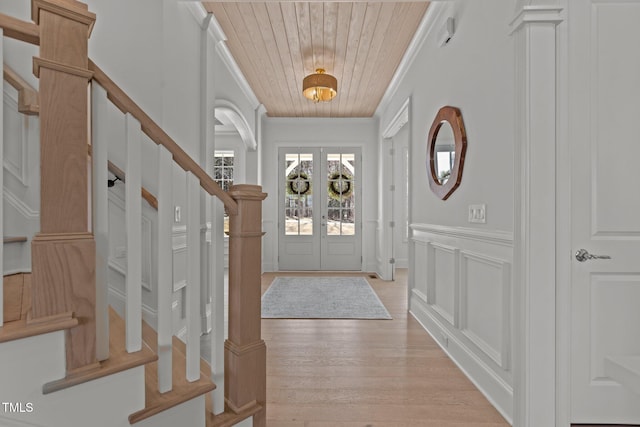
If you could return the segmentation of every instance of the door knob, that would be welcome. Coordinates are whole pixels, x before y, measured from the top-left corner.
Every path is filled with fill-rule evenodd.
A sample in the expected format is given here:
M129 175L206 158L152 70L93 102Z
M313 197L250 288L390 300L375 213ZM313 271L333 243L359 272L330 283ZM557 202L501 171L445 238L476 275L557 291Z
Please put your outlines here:
M595 255L591 254L585 249L580 249L575 253L575 257L577 261L582 262L593 259L610 259L612 258L608 255Z

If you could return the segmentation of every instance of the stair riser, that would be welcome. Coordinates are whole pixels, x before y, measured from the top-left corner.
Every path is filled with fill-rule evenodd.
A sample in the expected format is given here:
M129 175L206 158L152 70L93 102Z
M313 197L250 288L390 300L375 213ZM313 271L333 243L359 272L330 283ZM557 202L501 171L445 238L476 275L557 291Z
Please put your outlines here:
M0 413L0 416L31 424L52 427L84 426L101 427L129 427L128 414L144 408L144 370L142 366L50 394L42 395L42 385L65 376L64 331L56 332L4 343L0 352L0 376L3 380L0 384L0 395L26 407L27 402L31 404L33 411L22 413Z

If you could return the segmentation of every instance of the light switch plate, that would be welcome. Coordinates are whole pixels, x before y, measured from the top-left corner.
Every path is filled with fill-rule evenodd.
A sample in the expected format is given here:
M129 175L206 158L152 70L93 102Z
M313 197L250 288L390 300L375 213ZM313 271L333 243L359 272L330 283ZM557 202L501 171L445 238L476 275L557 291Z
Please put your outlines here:
M486 223L486 204L475 204L473 205L469 205L469 209L468 220L471 223Z

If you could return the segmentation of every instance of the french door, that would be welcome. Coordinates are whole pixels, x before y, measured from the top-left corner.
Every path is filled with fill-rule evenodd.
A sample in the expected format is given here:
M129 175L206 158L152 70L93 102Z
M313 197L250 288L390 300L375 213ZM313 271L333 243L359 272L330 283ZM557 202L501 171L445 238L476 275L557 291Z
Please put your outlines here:
M279 148L279 245L278 264L280 270L361 270L362 261L361 250L361 208L360 167L361 157L359 148Z

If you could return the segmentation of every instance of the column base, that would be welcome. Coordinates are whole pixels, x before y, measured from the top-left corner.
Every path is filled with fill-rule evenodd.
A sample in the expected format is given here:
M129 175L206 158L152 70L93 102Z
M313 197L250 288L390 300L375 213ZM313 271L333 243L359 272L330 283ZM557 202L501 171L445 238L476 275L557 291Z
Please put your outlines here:
M41 234L35 236L32 242L32 299L31 312L32 322L54 317L71 311L80 324L66 332L67 372L75 371L87 365L92 365L96 362L95 283L95 242L92 233L77 233Z

